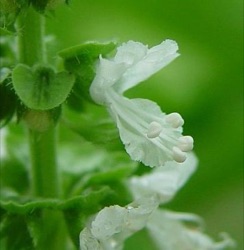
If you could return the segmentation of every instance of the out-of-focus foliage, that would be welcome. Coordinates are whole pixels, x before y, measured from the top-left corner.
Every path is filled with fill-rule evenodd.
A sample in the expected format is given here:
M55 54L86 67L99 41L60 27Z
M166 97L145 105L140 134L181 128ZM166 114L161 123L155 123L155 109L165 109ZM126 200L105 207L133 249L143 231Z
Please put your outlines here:
M215 234L220 231L228 231L238 242L238 249L242 249L243 245L242 237L243 205L242 190L243 166L243 147L242 143L243 135L243 84L243 48L243 4L241 0L225 1L198 1L190 0L180 1L152 0L130 1L126 0L88 1L73 0L70 5L70 9L61 6L56 12L55 17L48 20L48 32L56 34L58 42L55 46L55 51L91 40L107 41L113 39L123 42L131 39L152 45L157 44L167 38L175 39L180 47L181 56L172 64L140 86L128 92L128 96L149 98L159 103L163 111L168 112L176 111L182 114L185 119L185 134L193 135L195 142L195 150L200 160L199 168L197 172L168 207L176 210L193 212L202 215L206 220L210 234ZM132 245L134 241L143 239L138 235L127 244ZM146 245L140 244L140 249L148 249Z
M87 222L87 218L101 210L104 207L113 204L125 205L129 202L131 198L126 186L124 185L125 179L137 170L138 164L130 159L124 151L109 152L102 147L98 147L85 140L71 130L64 126L60 126L60 134L58 148L58 161L63 182L61 193L61 197L57 198L47 199L38 197L33 198L30 191L30 184L29 165L25 163L30 161L30 157L28 154L28 141L26 137L23 137L24 129L22 124L8 124L8 129L5 135L0 135L5 137L4 143L7 145L1 145L1 155L5 156L1 159L0 172L0 221L1 225L0 232L0 237L1 241L0 246L4 249L21 249L34 248L49 235L53 228L50 226L47 233L43 234L43 219L46 213L51 213L55 216L56 224L55 228L59 228L63 215L70 238L74 242L70 244L70 249L78 249L79 243L79 234L81 230ZM11 240L13 238L17 239L15 241Z

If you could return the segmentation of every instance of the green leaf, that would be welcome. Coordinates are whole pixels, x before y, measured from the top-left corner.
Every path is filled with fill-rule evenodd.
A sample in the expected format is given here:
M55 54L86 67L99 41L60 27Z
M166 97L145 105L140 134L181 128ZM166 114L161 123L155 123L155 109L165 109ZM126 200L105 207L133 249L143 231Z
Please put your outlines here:
M68 96L73 86L74 82L74 77L72 74L65 72L61 72L56 74L52 68L45 66L37 66L33 68L34 69L22 64L18 64L13 71L13 77L12 75L14 89L21 100L28 108L38 110L45 110L54 108L58 106L64 102Z
M22 201L8 200L0 200L0 208L12 214L27 215L39 211L43 209L62 210L77 209L82 211L80 212L87 214L91 214L97 210L97 208L101 206L100 202L105 199L107 195L111 194L110 188L104 187L99 190L87 192L87 194L85 194L73 197L66 200L52 199L38 199L34 200L26 201L27 198L22 197Z
M51 232L60 225L58 220L53 220L57 223L44 225L43 223L49 223L46 216L50 216L61 219L61 212L63 213L71 236L76 245L78 245L79 239L79 232L83 229L85 221L87 220L89 216L99 211L103 207L111 203L111 199L113 192L107 187L103 187L98 190L90 191L87 190L85 194L71 198L67 200L49 199L42 199L24 202L25 201L1 200L0 203L0 217L1 221L0 230L0 237L5 240L7 247L6 249L34 249L34 245L39 244L38 242L43 241L43 237L49 236L49 232ZM44 233L43 232L42 227L49 231Z

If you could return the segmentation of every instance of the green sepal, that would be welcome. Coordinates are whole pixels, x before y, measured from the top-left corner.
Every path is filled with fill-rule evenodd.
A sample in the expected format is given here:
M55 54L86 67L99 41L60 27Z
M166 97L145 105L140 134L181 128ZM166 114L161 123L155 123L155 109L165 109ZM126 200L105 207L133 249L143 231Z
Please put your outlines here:
M87 105L86 108L86 114L81 113L81 114L78 113L64 107L63 114L63 121L66 126L74 132L78 134L88 141L98 145L102 145L108 147L112 147L117 150L121 143L119 139L119 134L115 124L104 109L94 105L92 108Z
M107 43L103 43L92 42L79 45L60 51L58 54L64 61L64 66L66 70L71 72L76 75L76 81L72 92L68 99L68 103L70 107L74 109L79 111L79 105L78 100L86 99L91 101L90 97L89 92L90 85L95 75L95 61L99 58L99 54L100 55L104 56L114 50L117 44L113 42Z
M20 99L28 108L36 110L46 110L54 108L58 106L64 102L68 96L73 86L75 78L71 73L65 72L55 73L53 69L49 67L39 65L32 68L22 64L18 64L14 69L12 74L13 86L16 92Z

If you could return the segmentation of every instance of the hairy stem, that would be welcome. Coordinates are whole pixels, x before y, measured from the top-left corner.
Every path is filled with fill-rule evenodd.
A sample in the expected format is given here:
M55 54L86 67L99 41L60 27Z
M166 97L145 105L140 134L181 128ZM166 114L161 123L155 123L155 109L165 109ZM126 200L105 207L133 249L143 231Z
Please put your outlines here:
M27 12L22 13L19 18L18 21L18 57L19 55L18 61L27 65L32 66L36 63L43 63L46 61L45 46L44 42L43 42L45 30L45 21L44 17L36 12L30 7Z
M44 197L58 197L60 193L59 186L59 177L56 162L56 152L55 148L56 142L55 129L49 129L48 131L40 133L35 131L29 130L29 145L30 147L32 171L31 175L32 181L32 191L35 196Z

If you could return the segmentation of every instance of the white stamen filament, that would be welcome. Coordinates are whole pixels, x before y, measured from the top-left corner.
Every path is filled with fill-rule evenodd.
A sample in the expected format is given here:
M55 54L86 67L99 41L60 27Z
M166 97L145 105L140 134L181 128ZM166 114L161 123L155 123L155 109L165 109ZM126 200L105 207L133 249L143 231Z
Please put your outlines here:
M112 106L116 111L116 112L123 121L129 124L140 133L142 130L141 128L145 129L147 127L148 129L148 123L142 119L140 119L140 116L136 115L135 116L135 111L133 110L131 106L125 105L125 104L122 100L124 99L116 97L115 93L111 92L111 93L110 97L114 97L110 100L113 105ZM153 142L156 146L161 148L166 154L170 155L172 154L171 149L166 145L159 142L161 141L157 140L152 140L152 144ZM161 139L161 134L157 139L165 140L168 141L167 138L163 137ZM131 114L131 116L129 115L127 114ZM133 119L130 118L133 117ZM177 144L175 143L174 143L175 145Z
M151 114L146 112L142 109L136 109L132 103L124 97L119 96L112 89L107 97L111 106L110 106L113 111L117 116L124 124L132 129L143 136L149 139L154 139L150 140L154 145L162 149L165 155L165 159L169 160L172 159L177 162L181 163L185 161L187 156L184 152L190 151L193 147L193 141L192 137L188 136L179 136L180 132L176 130L178 126L184 123L184 121L181 116L177 113L172 113L166 116L162 119L161 117L156 117ZM163 119L165 118L166 124L167 122L171 127L164 127L164 123ZM150 123L147 121L153 117L153 121ZM157 121L163 121L160 123ZM164 164L162 161L162 165Z

